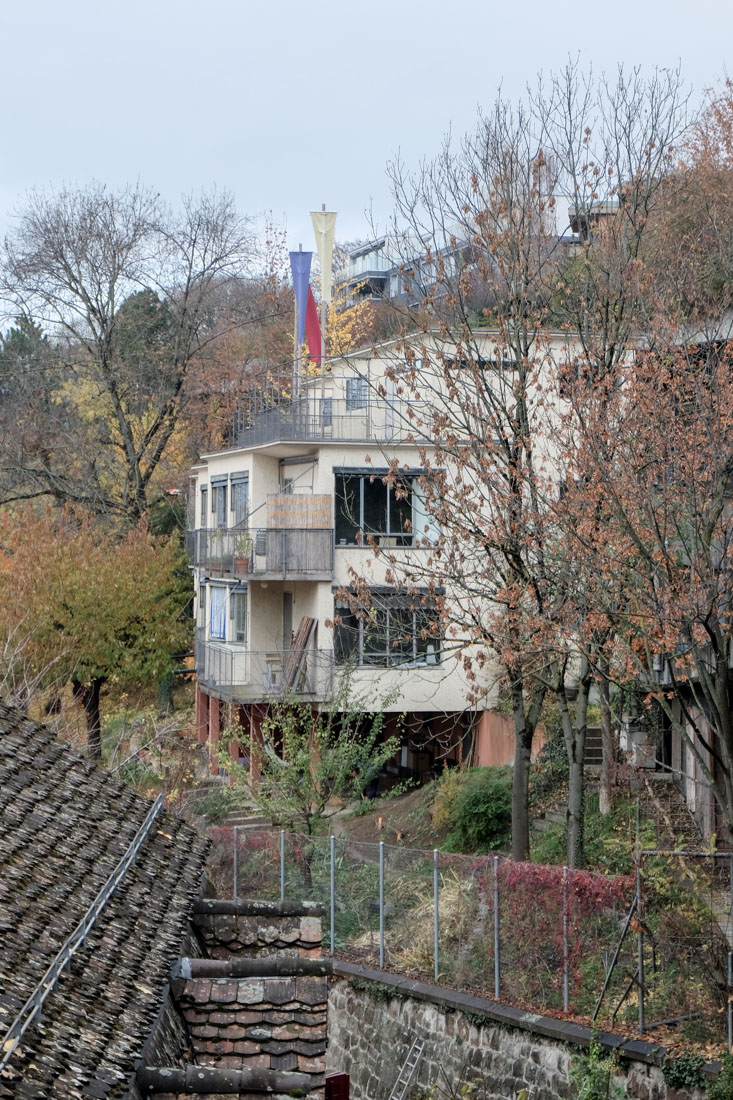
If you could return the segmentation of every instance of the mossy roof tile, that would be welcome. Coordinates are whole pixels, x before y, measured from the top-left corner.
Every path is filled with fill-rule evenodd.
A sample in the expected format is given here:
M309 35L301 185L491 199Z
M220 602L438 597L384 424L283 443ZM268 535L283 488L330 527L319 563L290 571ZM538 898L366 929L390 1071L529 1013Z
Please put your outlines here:
M32 1025L5 1070L0 1096L22 1100L87 1094L103 1100L123 1097L134 1066L156 1018L170 967L178 953L193 897L197 894L207 842L181 821L167 817L155 823L127 876L111 897L87 941L44 1004L41 1022ZM56 739L50 731L0 704L0 1044L11 1019L32 991L52 957L77 924L126 851L148 812L151 803ZM93 1080L93 1093L85 1088Z

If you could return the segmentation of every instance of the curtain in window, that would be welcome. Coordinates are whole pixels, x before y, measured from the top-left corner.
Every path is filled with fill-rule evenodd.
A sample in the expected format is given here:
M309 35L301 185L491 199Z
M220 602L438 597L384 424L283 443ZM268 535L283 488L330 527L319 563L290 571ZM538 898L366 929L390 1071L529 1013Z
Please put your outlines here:
M234 524L239 525L247 522L248 512L248 479L242 479L235 480L232 477L231 492L231 500L232 510L234 514Z
M222 586L211 586L210 591L209 632L211 638L216 639L224 640L226 636L226 589Z

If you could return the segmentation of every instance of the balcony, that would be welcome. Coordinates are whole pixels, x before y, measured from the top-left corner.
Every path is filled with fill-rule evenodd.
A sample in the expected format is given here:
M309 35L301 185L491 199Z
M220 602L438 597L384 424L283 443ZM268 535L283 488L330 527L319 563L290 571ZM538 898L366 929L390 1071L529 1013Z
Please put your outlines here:
M197 636L195 643L195 661L197 678L202 687L211 695L228 702L239 703L267 702L292 696L314 702L322 702L329 698L333 689L334 668L333 651L313 647L265 652L203 640Z
M302 579L316 581L333 579L334 567L334 528L302 528L268 527L256 529L201 529L187 532L186 543L189 562L210 576L231 576L243 579L250 577L265 580Z
M235 447L248 448L279 442L331 442L390 443L429 442L430 412L428 403L381 397L370 389L359 408L346 398L318 397L308 393L290 401L282 401L254 415L237 414L234 426Z

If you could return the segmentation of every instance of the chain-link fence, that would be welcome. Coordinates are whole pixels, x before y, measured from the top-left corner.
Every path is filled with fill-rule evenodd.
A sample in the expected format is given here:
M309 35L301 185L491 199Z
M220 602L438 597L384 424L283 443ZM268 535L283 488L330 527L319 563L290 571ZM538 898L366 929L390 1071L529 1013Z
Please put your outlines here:
M564 1012L599 1025L649 1030L672 1026L689 1041L721 1042L730 1029L731 860L707 854L641 853L637 875L617 876L530 863L516 863L503 857L455 855L332 837L313 837L276 831L211 829L215 842L211 871L219 894L273 900L280 898L319 901L324 907L324 948L340 956L542 1012Z

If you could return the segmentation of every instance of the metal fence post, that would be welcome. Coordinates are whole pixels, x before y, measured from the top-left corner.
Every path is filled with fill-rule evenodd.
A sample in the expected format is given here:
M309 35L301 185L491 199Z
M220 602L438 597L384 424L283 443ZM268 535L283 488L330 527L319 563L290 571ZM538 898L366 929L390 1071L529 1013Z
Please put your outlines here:
M234 826L233 833L233 894L235 902L238 898L238 826Z
M437 985L439 979L439 873L438 850L436 847L433 852L434 921L434 979Z
M499 932L499 881L498 877L499 857L494 855L493 860L494 884L494 996L498 1000L500 993L500 955Z
M384 842L380 840L379 845L379 965L380 969L384 969Z
M733 1051L733 999L733 965L733 951L727 954L727 1048L729 1052Z
M568 942L568 866L563 866L563 912L562 916L563 932L563 1001L565 1014L569 1011L569 983L568 960L569 947Z
M733 954L729 950L728 957L728 992L727 1010L728 1032L728 1048L729 1052L733 1051L733 999ZM731 856L729 862L729 877L730 907L728 927L729 941L729 946L733 941L733 856Z
M335 837L332 833L330 837L330 953L333 957L335 950Z
M639 927L637 939L637 967L638 989L638 1030L643 1033L645 1027L644 1012L644 947L643 924L641 905L642 884L641 879L641 856L638 857L636 876L636 893L637 901L636 910Z
M280 836L280 900L282 903L285 899L285 831L281 829Z

